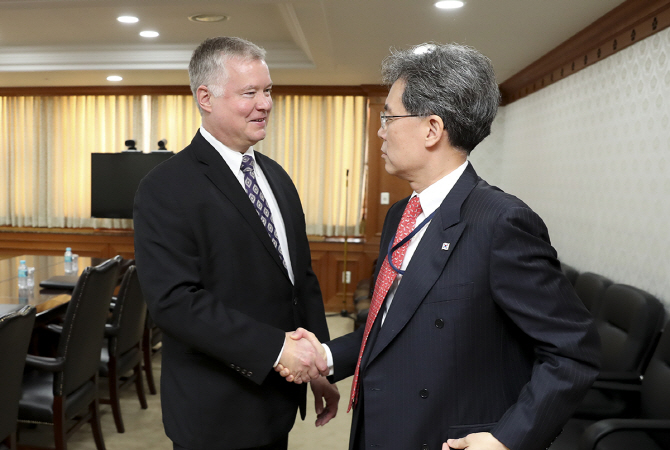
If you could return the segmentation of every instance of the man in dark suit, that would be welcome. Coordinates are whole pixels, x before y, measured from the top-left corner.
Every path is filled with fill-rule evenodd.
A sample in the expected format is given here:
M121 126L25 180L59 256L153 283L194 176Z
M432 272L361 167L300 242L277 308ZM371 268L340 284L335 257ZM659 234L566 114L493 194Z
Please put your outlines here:
M394 52L383 64L383 78L391 87L381 119L382 156L387 172L409 182L415 193L390 208L383 228L373 297L366 327L325 344L335 381L353 375L351 448L509 450L536 450L548 447L598 374L599 342L592 320L562 272L543 221L523 202L480 179L466 158L472 149L488 135L499 104L499 91L490 61L474 49L458 45L425 44L406 51ZM277 367L290 378L290 371Z
M202 126L189 146L156 168L142 180L134 201L135 251L139 277L152 319L164 331L161 388L164 427L176 449L199 450L248 449L287 449L288 434L299 408L304 419L307 385L289 385L272 368L279 363L293 368L302 382L314 379L311 385L317 399L317 425L325 424L337 413L338 392L320 373L328 368L307 340L285 339L289 331L305 326L320 339L329 339L319 284L313 271L300 198L288 174L274 161L254 151L252 146L265 137L268 117L272 106L270 73L264 60L264 50L243 39L222 37L206 40L194 51L189 68L191 87L202 116Z

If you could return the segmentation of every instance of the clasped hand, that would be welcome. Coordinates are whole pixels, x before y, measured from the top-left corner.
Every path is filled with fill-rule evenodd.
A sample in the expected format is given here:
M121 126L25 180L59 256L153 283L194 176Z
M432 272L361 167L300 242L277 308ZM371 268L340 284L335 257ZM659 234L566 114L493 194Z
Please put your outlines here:
M287 333L283 353L275 370L288 381L296 383L309 382L315 399L315 408L317 416L315 426L321 426L326 424L337 414L340 395L336 385L329 382L324 376L328 374L327 358L325 350L314 334L302 328L298 328L295 332Z
M328 367L326 361L326 353L322 346L314 334L302 328L298 328L295 332L286 332L286 337L284 349L278 364L275 369L278 373L288 381L298 384L311 381L328 374Z

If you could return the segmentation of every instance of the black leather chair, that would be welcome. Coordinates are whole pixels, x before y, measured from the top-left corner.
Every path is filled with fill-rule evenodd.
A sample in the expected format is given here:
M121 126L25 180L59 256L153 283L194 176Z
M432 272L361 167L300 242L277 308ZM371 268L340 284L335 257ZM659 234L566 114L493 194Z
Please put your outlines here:
M579 273L577 269L569 265L562 262L560 263L562 271L564 274L568 279L573 286L575 285Z
M152 358L161 351L162 335L162 330L157 326L148 313L146 314L145 329L143 336L142 350L143 354L143 365L149 391L152 395L157 394L156 384L154 380Z
M551 447L551 450L670 450L670 330L666 330L661 337L648 365L640 385L614 382L599 383L599 389L613 393L618 393L620 397L629 397L629 407L621 416L607 418L600 421L571 419L566 426L563 433Z
M601 383L614 382L627 383L638 386L656 345L665 319L665 309L658 299L646 292L628 285L612 284L604 293L602 305L596 319L596 323L601 339L602 354L601 359L601 371L593 388L588 391L573 417L588 419L597 419L620 416L627 410L629 401L620 392L600 389Z
M35 320L35 308L26 306L19 310L0 317L0 448L16 450L16 432L22 377L30 340Z
M601 339L602 351L600 380L612 380L619 381L625 379L638 378L642 374L653 351L663 325L665 321L665 309L661 302L649 293L629 285L619 284L612 284L604 292L601 305L595 320Z
M99 417L97 384L100 357L105 325L112 296L117 282L120 258L116 257L94 267L87 267L79 278L66 311L55 357L28 356L23 381L23 391L19 406L19 422L35 424L53 424L55 449L62 450L67 449L67 438L87 422L91 425L97 449L105 450ZM22 448L19 435L19 449Z
M106 344L102 349L99 374L108 378L109 392L110 397L106 399L100 399L100 403L111 404L117 431L122 434L125 430L120 407L119 390L134 382L142 410L148 408L144 392L141 367L142 361L142 341L145 328L146 312L146 307L140 287L135 266L131 265L124 274L118 294L114 302L111 321L105 327ZM131 371L132 375L124 376Z
M590 272L583 272L578 275L574 284L575 290L579 297L590 312L595 316L598 314L603 298L605 292L608 287L613 284L612 280L601 275Z

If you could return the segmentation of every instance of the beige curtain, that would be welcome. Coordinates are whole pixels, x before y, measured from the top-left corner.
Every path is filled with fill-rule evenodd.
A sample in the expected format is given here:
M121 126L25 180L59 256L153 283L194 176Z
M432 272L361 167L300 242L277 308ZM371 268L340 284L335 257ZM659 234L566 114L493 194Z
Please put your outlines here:
M175 152L179 151L189 144L201 124L201 118L195 102L192 96L178 95L162 95L158 96L151 96L151 145L157 145L157 142L162 139L167 139L167 149Z
M282 165L292 178L300 194L305 212L308 234L328 236L360 235L361 215L364 191L366 108L366 98L361 96L287 96L274 96L274 106L266 139L257 144L257 149L275 160Z
M179 95L156 95L152 96L78 96L0 97L0 157L5 163L0 171L0 186L8 186L8 192L0 197L0 225L46 227L132 228L132 221L128 219L94 219L90 217L90 154L122 151L125 139L136 139L140 150L148 151L157 148L158 139L167 139L167 149L177 152L189 144L200 124L200 115L191 96ZM266 139L255 148L279 162L292 178L302 199L309 234L329 236L359 235L364 191L366 100L364 96L274 96L274 106Z
M366 98L362 96L304 96L274 95L274 104L266 139L258 143L255 148L280 163L294 181L302 200L309 234L328 236L359 235L364 191L366 110ZM152 143L164 138L168 139L168 149L178 151L189 143L200 124L200 116L192 96L153 96L151 104L152 118Z
M123 144L127 138L141 138L141 122L137 119L141 111L140 96L70 96L16 97L0 97L0 121L2 132L0 138L0 158L4 163L0 175L0 186L7 186L6 195L0 196L0 224L15 226L42 227L71 227L132 228L132 221L119 219L91 219L90 214L90 154L94 152L117 152L125 148Z

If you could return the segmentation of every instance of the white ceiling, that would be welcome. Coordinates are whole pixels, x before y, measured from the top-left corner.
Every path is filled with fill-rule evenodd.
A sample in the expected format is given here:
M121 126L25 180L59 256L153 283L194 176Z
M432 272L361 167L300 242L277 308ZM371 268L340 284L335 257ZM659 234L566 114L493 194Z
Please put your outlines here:
M187 85L188 81L186 70L192 50L205 38L220 35L233 35L246 38L266 48L273 81L276 85L346 85L379 84L379 64L392 47L402 48L428 41L464 43L475 47L491 58L501 83L623 2L619 0L466 0L463 9L448 11L435 9L433 0L0 0L0 86L56 86L111 85L105 78L111 74L124 76L121 85ZM194 23L187 18L196 14L221 14L229 16L228 20L216 23ZM134 15L141 20L135 24L121 24L115 18L121 15ZM154 39L141 38L138 33L143 30L156 30L161 35Z

